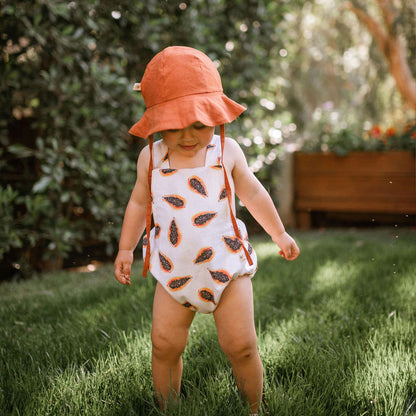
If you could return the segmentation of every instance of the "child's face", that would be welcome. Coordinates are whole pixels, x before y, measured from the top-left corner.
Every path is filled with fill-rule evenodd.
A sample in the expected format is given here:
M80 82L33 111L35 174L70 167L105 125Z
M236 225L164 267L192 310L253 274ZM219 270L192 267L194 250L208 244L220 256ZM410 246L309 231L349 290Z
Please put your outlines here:
M164 141L170 151L178 152L182 155L188 157L193 157L201 150L206 148L206 147L211 141L214 133L215 127L207 126L199 122L196 122L183 129L169 130L162 131L161 134Z

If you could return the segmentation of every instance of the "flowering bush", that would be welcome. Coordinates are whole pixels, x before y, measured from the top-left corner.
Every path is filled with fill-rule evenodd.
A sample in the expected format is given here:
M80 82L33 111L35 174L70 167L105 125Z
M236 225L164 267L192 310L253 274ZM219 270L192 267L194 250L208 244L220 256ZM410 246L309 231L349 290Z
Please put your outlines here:
M399 130L392 126L389 127L384 130L378 125L374 125L371 129L363 133L359 133L346 129L335 132L331 132L325 131L304 142L302 147L302 151L311 152L333 152L341 155L345 155L352 151L376 151L399 150L405 150L416 151L416 120L406 125L403 129Z

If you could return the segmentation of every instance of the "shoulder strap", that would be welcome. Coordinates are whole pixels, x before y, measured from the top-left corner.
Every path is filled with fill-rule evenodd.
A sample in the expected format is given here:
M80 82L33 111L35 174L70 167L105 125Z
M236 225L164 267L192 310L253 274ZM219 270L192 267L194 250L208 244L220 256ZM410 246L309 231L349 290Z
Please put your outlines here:
M153 165L153 135L149 135L149 147L150 153L148 173L148 181L149 197L147 205L146 222L147 245L142 276L145 277L147 276L147 270L149 269L150 255L151 250L150 243L151 217L152 219L152 192L151 188Z
M207 149L205 161L205 166L211 166L218 165L219 163L219 159L221 156L221 154L220 137L214 134L210 143L208 144Z
M232 193L224 163L223 158L225 139L225 128L223 124L220 127L221 151L221 160L223 168L225 185L231 218L234 230L235 236L239 239L241 243L246 256L247 262L248 260L249 266L253 264L251 257L246 248L243 241L239 230L237 225L235 216L232 209L232 199L231 197Z

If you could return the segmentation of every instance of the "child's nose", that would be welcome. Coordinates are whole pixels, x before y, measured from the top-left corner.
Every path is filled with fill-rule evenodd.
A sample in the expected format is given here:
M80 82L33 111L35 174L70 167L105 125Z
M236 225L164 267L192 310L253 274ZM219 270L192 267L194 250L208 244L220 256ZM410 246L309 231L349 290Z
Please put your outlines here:
M192 138L192 131L191 127L187 127L183 129L183 133L182 135L184 139Z

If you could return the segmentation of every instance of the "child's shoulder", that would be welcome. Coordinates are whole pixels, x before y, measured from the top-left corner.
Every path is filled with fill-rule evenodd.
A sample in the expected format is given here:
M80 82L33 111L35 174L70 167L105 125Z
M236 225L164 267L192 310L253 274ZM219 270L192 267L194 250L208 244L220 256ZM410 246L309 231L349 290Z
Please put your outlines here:
M137 162L137 170L139 174L143 174L147 175L148 168L150 159L150 149L149 145L146 145L146 146L142 148L139 154Z
M236 140L232 138L226 136L225 139L225 150L227 147L230 148L231 150L234 149L241 149L240 146Z
M231 172L235 172L236 167L238 172L240 170L247 166L246 158L243 151L240 146L236 140L232 138L226 137L224 145L224 160L226 168Z
M236 152L241 152L240 146L234 139L229 137L225 137L224 146L224 159L230 162L233 161L235 156L236 156ZM207 147L210 151L210 158L216 157L220 157L222 152L221 141L220 135L214 134L208 146Z
M166 145L162 140L158 140L153 143L153 147L152 151L153 157L153 162L157 161L160 158L164 158L168 150ZM139 160L143 161L145 160L149 161L150 157L150 148L149 144L145 145L140 152L139 156Z
M224 145L224 150L225 152L230 151L237 150L235 149L240 149L240 147L236 140L230 137L226 136L225 138ZM213 145L221 149L221 141L220 136L215 134L212 139L209 146Z
M225 137L224 148L224 152L225 156L231 160L236 161L240 159L242 158L240 157L245 157L243 151L238 143L235 139L229 137Z

